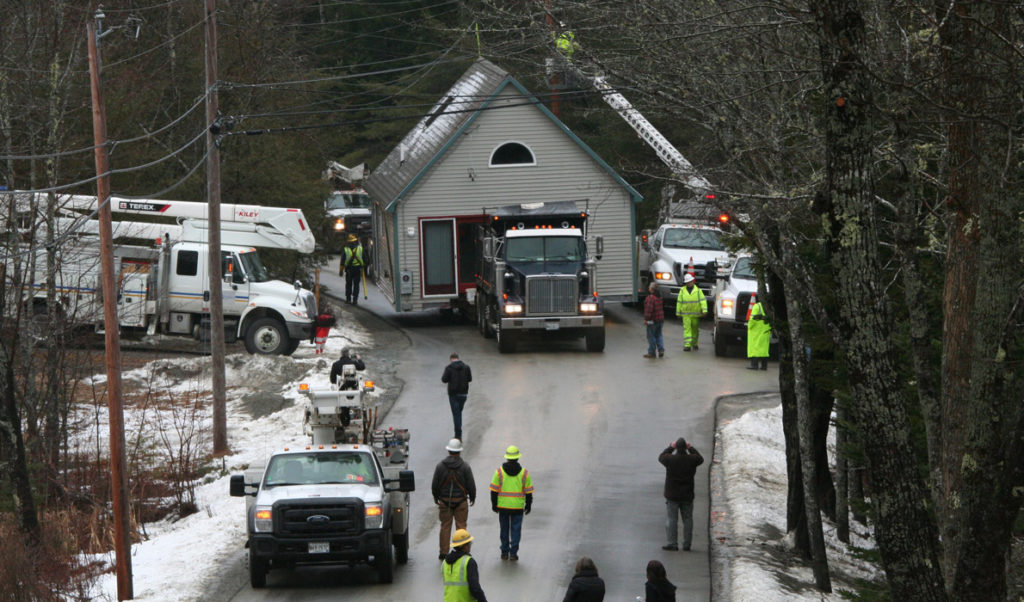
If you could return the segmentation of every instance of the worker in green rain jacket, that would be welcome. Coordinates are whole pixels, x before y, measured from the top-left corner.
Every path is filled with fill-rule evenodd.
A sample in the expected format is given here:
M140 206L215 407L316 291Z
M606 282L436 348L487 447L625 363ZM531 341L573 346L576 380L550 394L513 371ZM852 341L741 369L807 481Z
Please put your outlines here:
M694 275L687 273L683 279L684 285L678 293L676 307L676 314L681 317L684 330L684 351L698 350L699 328L699 321L707 312L707 301L703 292L695 283L696 279Z
M756 301L750 311L750 315L747 324L747 355L750 360L750 364L746 369L757 370L766 370L769 353L771 328L761 302Z

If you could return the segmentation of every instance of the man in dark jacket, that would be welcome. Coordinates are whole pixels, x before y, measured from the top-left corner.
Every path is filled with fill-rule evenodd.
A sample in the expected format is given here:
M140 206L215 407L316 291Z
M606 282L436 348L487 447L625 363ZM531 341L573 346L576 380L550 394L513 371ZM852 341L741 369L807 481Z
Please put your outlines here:
M662 549L667 550L678 550L678 519L681 514L684 528L683 537L683 550L687 551L691 549L693 525L692 517L694 493L694 477L697 466L703 463L703 456L681 437L661 452L657 460L666 467L666 475L664 489L667 510L666 525L666 534L668 542Z
M450 363L446 366L441 379L443 383L447 383L447 389L454 425L454 438L462 440L462 412L468 397L469 383L473 380L470 367L459 359L458 353L454 352L450 356Z
M449 455L437 464L432 481L431 489L441 525L439 543L440 550L439 559L443 559L448 555L453 519L457 529L466 529L468 517L468 506L475 504L476 486L471 467L461 458L462 444L459 439L451 439L446 447Z
M330 380L331 384L338 384L338 377L342 377L339 389L356 389L359 381L345 381L343 377L344 366L350 364L355 366L355 369L361 371L365 369L365 365L358 354L354 354L346 347L342 352L340 359L333 363L330 375Z

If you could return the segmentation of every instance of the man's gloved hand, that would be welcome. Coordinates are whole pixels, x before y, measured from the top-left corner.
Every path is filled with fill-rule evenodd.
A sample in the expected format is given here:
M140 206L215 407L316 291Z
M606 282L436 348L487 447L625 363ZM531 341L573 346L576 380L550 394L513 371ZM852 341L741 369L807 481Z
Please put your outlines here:
M524 512L527 516L529 513L530 515L531 509L528 505L526 508L525 506Z
M496 513L499 511L497 506L496 505L492 505L492 511Z

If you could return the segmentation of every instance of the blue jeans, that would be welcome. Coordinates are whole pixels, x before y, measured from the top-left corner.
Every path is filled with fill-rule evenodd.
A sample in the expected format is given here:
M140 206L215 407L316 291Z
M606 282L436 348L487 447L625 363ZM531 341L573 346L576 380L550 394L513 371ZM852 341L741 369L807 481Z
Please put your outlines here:
M662 353L664 352L663 329L663 321L656 321L646 326L646 330L648 343L648 354L654 355L656 351Z
M678 502L666 500L667 515L665 524L667 541L668 545L678 545L678 518L681 514L683 523L683 537L682 548L690 548L692 542L693 520L692 516L693 508L693 501L685 502Z
M501 553L504 554L518 555L523 519L523 514L512 514L499 511L500 540L501 544Z
M449 394L449 399L452 415L454 427L454 438L462 440L462 412L469 394Z

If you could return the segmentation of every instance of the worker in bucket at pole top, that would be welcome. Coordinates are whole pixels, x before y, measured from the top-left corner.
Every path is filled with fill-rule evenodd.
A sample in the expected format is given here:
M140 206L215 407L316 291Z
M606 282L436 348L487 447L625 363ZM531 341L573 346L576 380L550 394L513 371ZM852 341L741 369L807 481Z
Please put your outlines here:
M687 273L683 279L684 285L680 290L677 297L676 312L681 318L684 329L684 352L698 349L699 325L700 320L707 312L707 302L703 291L695 284L696 279L693 274Z

